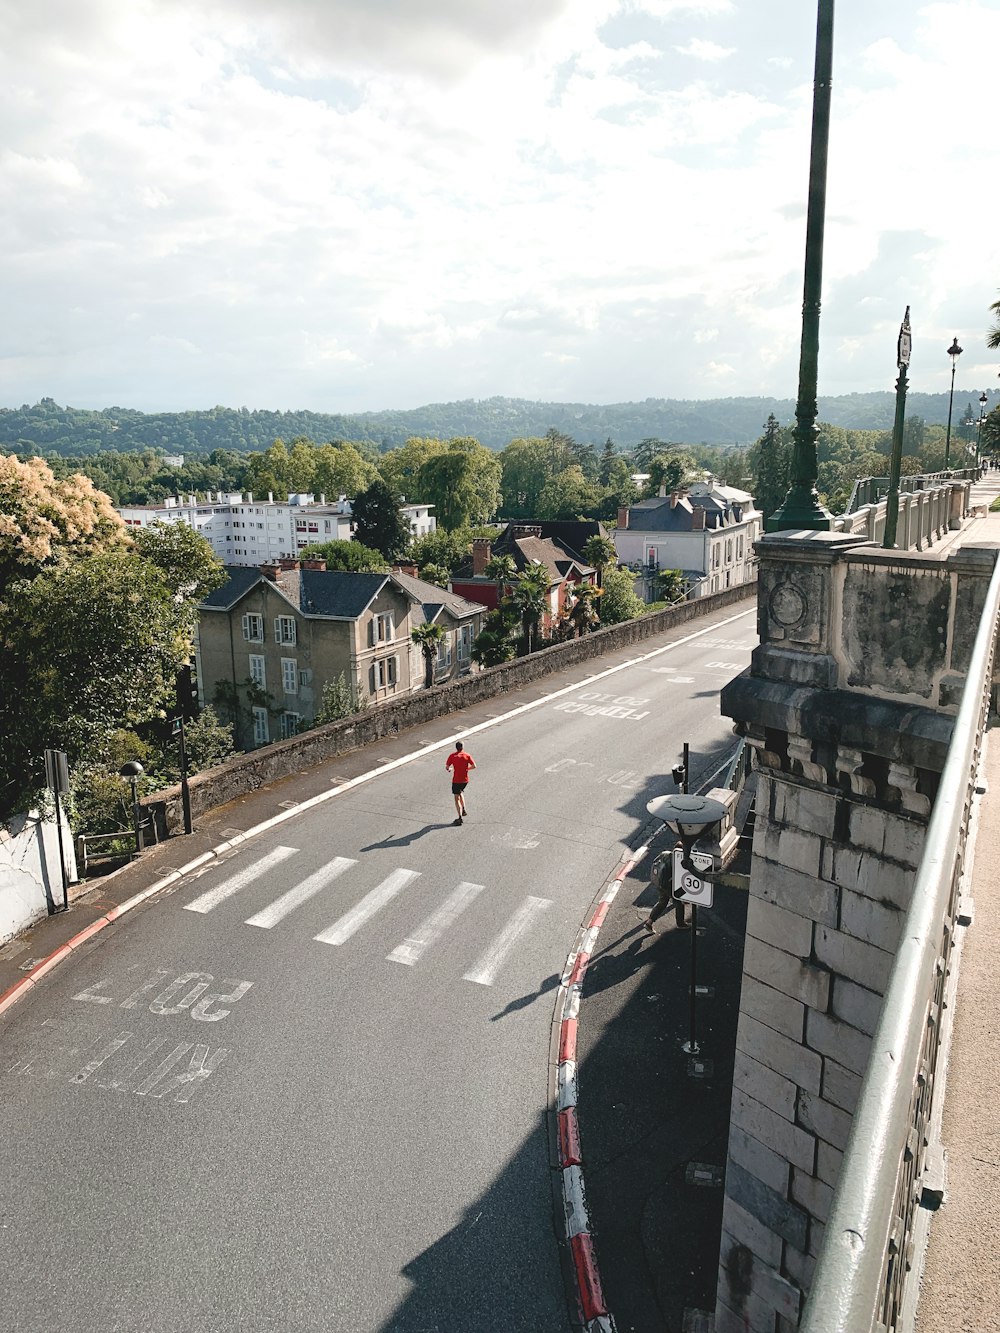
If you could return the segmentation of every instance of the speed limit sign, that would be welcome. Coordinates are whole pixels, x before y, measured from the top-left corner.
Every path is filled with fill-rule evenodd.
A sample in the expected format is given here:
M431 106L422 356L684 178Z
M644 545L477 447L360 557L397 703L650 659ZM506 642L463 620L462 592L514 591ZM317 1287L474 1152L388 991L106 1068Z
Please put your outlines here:
M678 902L687 902L697 906L709 908L713 903L713 883L682 867L682 849L675 849L673 853L673 881L672 898ZM703 853L693 852L690 857L697 871L710 871L713 866L713 857Z

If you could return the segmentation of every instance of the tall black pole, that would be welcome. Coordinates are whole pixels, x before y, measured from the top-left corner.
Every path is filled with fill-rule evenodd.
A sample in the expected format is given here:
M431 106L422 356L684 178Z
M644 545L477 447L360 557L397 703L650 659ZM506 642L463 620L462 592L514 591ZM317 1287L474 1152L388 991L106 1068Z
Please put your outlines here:
M697 1054L700 1050L697 1039L696 990L697 988L697 933L698 913L696 904L691 902L691 924L689 1018L689 1038L684 1048L688 1054ZM681 790L684 795L689 794L689 768L690 758L689 743L685 742L683 746L683 766L684 776Z
M962 354L963 349L958 344L957 336L954 337L953 343L946 352L952 359L952 365L946 438L945 459L945 471L950 470L950 443L954 386L957 361L958 356Z
M193 830L188 773L188 762L185 733L185 722L182 714L180 719L179 732L179 752L181 779L181 790L184 830L185 834L191 834Z
M790 488L781 506L767 519L766 531L809 530L831 530L833 517L820 502L815 483L818 473L816 438L819 325L821 299L827 168L831 95L834 0L818 0L812 128L799 375Z
M896 397L890 468L889 488L887 498L886 517L883 547L888 549L895 547L899 504L899 486L905 406L907 387L907 367L910 359L911 333L909 318L910 307L907 306L899 335L897 349L897 363L899 374L896 384Z

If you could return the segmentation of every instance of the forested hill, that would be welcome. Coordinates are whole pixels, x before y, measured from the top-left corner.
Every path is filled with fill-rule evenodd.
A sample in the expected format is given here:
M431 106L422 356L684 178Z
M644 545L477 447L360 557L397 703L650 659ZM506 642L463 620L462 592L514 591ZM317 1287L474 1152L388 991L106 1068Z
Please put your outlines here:
M447 438L470 435L491 448L504 448L513 438L542 436L552 427L582 443L603 443L609 436L619 448L629 448L649 437L680 444L746 445L759 437L770 412L785 426L794 422L794 402L769 398L737 398L702 400L647 399L641 402L600 405L538 402L498 397L430 405L405 411L367 412L350 416L298 411L273 411L223 408L152 414L115 406L98 411L63 407L48 398L35 405L0 410L0 451L82 455L104 450L129 452L150 448L189 455L205 455L214 450L262 451L278 436L288 441L303 435L317 443L342 440L371 441L382 449L397 447L413 436ZM819 416L823 422L855 429L886 429L892 426L895 394L885 391L820 399ZM909 393L906 415L942 425L947 418L948 394ZM967 407L978 401L978 392L956 390L953 420L960 423Z

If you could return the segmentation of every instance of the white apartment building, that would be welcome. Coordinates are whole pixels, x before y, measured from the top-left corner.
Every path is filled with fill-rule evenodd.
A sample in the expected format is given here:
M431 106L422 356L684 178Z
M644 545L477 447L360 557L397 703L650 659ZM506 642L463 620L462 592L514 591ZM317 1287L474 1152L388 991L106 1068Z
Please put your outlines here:
M121 506L116 510L128 527L147 527L157 522L185 523L205 537L224 564L250 567L296 557L306 546L336 540L350 540L353 536L351 502L344 496L331 503L321 494L318 503L310 493L291 493L285 501L275 501L270 492L266 500L256 499L252 493L210 492L204 501L193 495L167 498L162 505ZM402 505L414 537L436 530L436 521L429 505Z

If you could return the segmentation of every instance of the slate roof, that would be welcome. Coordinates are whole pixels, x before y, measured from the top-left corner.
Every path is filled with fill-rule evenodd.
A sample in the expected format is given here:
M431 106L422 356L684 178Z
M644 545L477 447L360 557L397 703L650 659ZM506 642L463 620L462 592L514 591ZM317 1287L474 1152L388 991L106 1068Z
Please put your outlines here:
M550 576L550 584L562 583L574 570L584 577L596 572L579 556L554 537L512 536L510 524L492 546L491 555L496 556L508 555L512 557L519 573L533 562L543 564ZM473 563L471 557L454 570L453 580L465 581L474 577L472 573Z
M355 620L364 611L391 577L387 574L309 570L280 570L277 582L272 584L302 615ZM273 583L258 568L227 566L228 582L200 603L200 609L228 611L258 583Z
M670 497L653 497L630 507L628 512L629 518L628 529L633 531L656 532L687 532L692 530L693 508L690 502L685 498L678 498L676 505L672 506Z
M461 620L483 612L483 604L470 601L457 594L415 577L395 570L390 577L416 601L421 602L426 620L433 621L442 609L446 609L453 618Z

